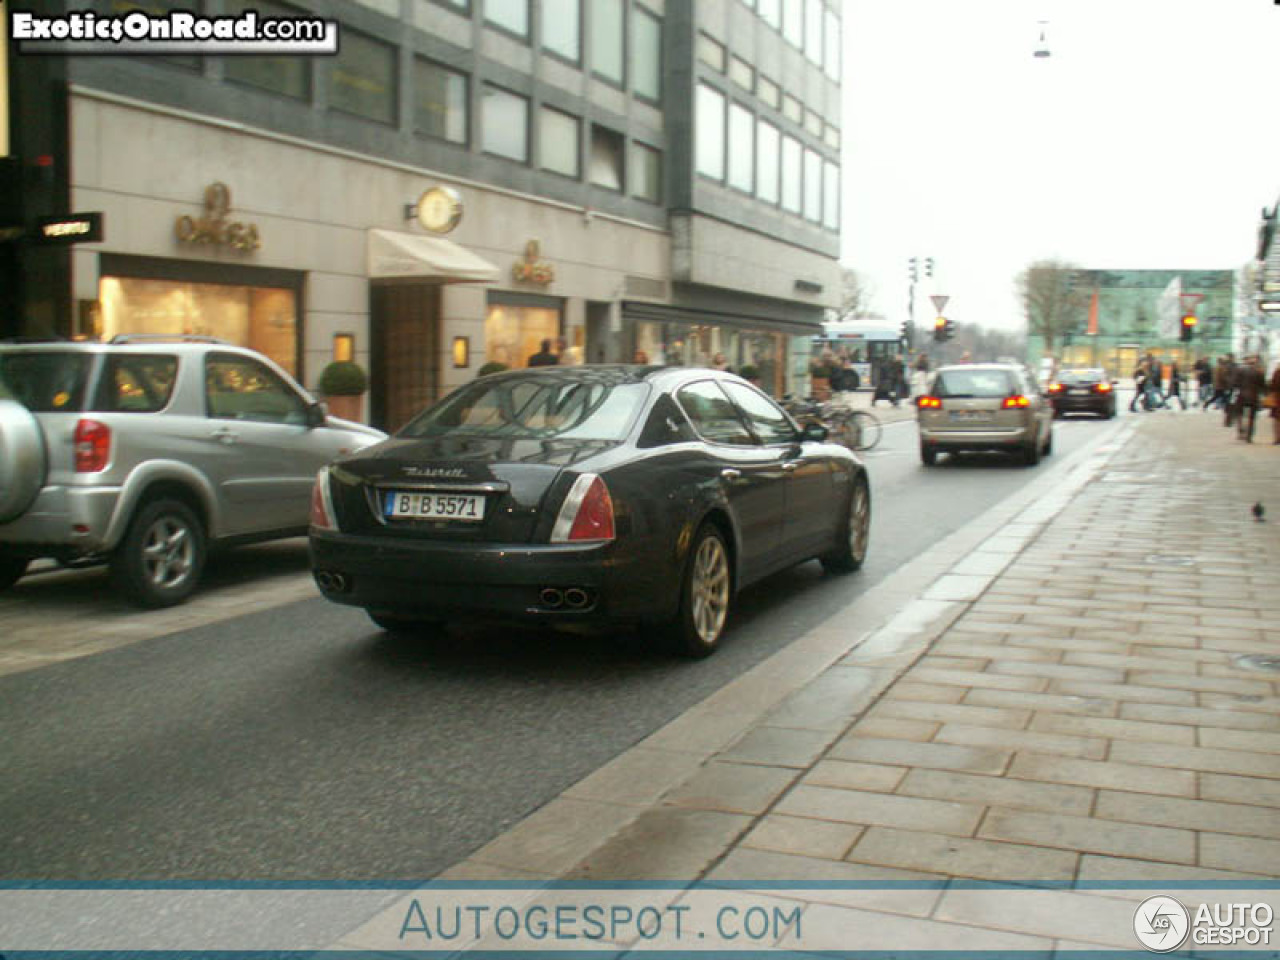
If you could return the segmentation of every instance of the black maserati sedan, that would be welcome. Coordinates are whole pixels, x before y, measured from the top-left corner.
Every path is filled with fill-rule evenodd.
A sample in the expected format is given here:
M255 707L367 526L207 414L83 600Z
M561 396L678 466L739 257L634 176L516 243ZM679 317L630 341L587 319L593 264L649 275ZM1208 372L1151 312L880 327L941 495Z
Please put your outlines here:
M560 626L656 626L686 656L707 656L720 644L735 593L782 568L816 558L832 573L860 568L867 551L871 503L866 468L850 450L828 442L821 424L801 428L769 397L734 374L701 368L589 365L533 368L483 376L445 396L387 439L321 469L313 493L309 538L314 578L325 598L364 608L375 623L389 632L411 632L457 620L513 620Z

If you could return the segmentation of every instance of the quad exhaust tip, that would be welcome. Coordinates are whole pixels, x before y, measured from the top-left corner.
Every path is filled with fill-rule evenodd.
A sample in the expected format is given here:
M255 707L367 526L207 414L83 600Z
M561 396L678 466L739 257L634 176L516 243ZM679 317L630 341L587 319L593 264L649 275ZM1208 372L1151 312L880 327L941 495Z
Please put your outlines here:
M579 587L560 588L554 587L545 587L540 590L539 598L542 609L553 610L564 608L579 610L592 606L593 598L588 589Z
M344 574L320 570L315 572L315 579L321 590L327 592L342 593L347 592L350 586L348 579Z

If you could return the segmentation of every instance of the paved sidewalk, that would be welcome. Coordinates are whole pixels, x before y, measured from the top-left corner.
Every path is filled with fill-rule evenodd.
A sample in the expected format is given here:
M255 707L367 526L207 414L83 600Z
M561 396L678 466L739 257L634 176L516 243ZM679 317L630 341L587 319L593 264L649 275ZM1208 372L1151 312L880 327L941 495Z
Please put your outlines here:
M978 520L816 629L630 750L442 876L451 880L656 879L754 882L969 879L1021 883L1253 879L1280 877L1280 450L1268 443L1240 444L1216 416L1192 411L1120 419L1064 468L1034 481L1023 495ZM951 916L945 897L911 909L934 920L1005 930L1067 946L1100 943L1078 914L1060 904L984 916L971 905ZM1249 508L1261 499L1275 519L1256 523ZM1131 930L1121 944L1110 931L1100 942L1132 948Z

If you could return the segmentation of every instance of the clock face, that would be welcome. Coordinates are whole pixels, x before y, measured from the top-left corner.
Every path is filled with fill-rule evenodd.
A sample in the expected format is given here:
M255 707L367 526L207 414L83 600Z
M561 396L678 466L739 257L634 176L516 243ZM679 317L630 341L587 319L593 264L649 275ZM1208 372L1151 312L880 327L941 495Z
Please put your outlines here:
M418 220L425 229L438 233L446 233L452 230L460 221L462 213L462 201L456 191L446 187L435 187L426 191L420 198L418 205Z

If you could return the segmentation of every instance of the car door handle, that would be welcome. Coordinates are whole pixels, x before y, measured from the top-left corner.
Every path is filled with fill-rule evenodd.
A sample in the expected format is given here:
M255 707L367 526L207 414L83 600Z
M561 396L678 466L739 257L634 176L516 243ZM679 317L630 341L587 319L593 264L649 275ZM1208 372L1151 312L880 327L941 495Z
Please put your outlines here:
M726 468L721 471L720 475L722 479L729 483L736 483L740 482L742 476L739 470L732 468Z
M231 444L236 442L239 437L238 433L225 426L211 432L210 437L219 441L225 444Z

